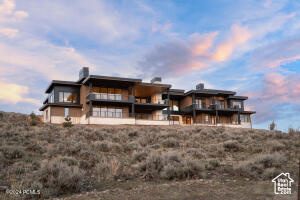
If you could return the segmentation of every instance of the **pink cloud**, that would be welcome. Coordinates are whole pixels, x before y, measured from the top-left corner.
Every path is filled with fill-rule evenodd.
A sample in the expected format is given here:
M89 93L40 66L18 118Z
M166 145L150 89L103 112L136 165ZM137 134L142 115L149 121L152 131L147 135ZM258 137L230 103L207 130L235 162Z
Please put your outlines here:
M218 45L213 55L211 55L212 60L220 62L226 61L230 56L236 48L238 46L243 44L248 40L250 39L252 35L251 34L247 28L248 27L245 27L234 24L233 26L232 24L230 36L223 42Z
M278 114L277 113L278 109L283 107L277 105L289 104L287 105L300 106L300 78L299 74L294 74L285 76L281 74L277 73L269 73L264 76L262 82L262 90L258 91L253 91L246 94L249 98L248 105L249 109L257 111L255 118L259 121L263 121L276 118Z
M219 43L216 42L217 38L220 34L218 31L202 34L195 33L191 35L187 41L181 40L173 40L167 43L161 44L157 46L149 53L145 57L139 64L141 68L149 70L158 75L181 75L196 70L202 69L219 62L224 62L230 59L231 56L238 47L247 42L251 38L251 34L246 27L235 24L231 26L229 35L224 40Z

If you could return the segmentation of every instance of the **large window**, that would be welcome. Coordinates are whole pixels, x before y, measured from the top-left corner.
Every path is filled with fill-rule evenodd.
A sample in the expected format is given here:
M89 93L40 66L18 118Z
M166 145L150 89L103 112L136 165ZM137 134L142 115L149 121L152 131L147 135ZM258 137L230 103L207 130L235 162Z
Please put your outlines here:
M218 108L225 109L225 102L222 100L215 100L215 104L219 106L220 107Z
M241 109L242 107L242 102L240 101L233 101L232 103L232 107L235 108Z
M240 121L243 122L248 122L248 115L244 115L242 113L240 116Z
M205 104L203 99L197 99L199 98L195 99L195 103L198 109L199 108L205 108Z
M122 108L115 107L99 106L94 106L93 109L93 116L100 117L113 117L120 118L124 117L124 113Z
M72 103L77 103L77 93L65 92L59 92L59 102Z
M96 95L96 99L101 99L118 100L122 100L122 94L122 89L114 88L95 87L93 87L93 93L97 94ZM123 97L123 98L127 98L125 97Z

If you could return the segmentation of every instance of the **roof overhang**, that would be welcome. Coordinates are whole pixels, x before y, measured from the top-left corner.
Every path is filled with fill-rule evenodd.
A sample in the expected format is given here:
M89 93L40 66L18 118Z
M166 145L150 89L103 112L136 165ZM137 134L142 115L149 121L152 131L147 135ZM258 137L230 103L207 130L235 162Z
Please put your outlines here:
M232 99L241 100L246 100L249 98L246 96L229 96L228 99Z
M75 87L80 86L82 85L77 83L78 82L67 81L53 80L47 88L46 91L46 93L50 93L52 90L54 86L77 86Z
M191 90L185 93L186 96L194 93L195 94L200 94L215 95L234 95L237 93L232 91L220 90L207 89L203 89L201 90Z
M65 107L71 107L82 108L82 104L68 104L64 103L64 104L51 103L47 103L45 104L40 108L38 109L41 111L45 110L46 108L50 106Z
M140 79L127 78L117 77L102 76L94 75L90 75L82 81L82 84L86 84L90 81L95 80L101 80L116 81L125 82L129 82L133 83L142 82L142 80Z

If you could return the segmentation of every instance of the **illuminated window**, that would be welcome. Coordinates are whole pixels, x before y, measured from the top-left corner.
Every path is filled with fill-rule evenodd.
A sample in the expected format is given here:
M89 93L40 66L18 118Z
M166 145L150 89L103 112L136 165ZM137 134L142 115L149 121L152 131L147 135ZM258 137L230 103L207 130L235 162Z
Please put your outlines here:
M65 92L59 92L59 102L72 103L77 103L77 93Z

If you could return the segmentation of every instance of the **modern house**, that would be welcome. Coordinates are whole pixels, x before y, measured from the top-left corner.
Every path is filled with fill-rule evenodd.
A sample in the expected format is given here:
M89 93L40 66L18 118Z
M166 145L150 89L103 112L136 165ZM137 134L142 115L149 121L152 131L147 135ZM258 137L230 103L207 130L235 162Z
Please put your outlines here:
M40 109L43 113L44 122L57 123L63 123L65 117L69 116L74 124L126 124L149 125L198 124L203 124L217 126L226 126L251 128L251 114L256 113L253 111L245 111L244 106L245 96L235 96L236 92L220 90L205 89L203 84L198 84L195 90L186 91L177 89L171 89L171 84L162 84L160 76L152 79L150 83L143 82L141 79L89 75L89 68L83 67L79 73L79 80L75 82L53 80L46 90L48 96Z

